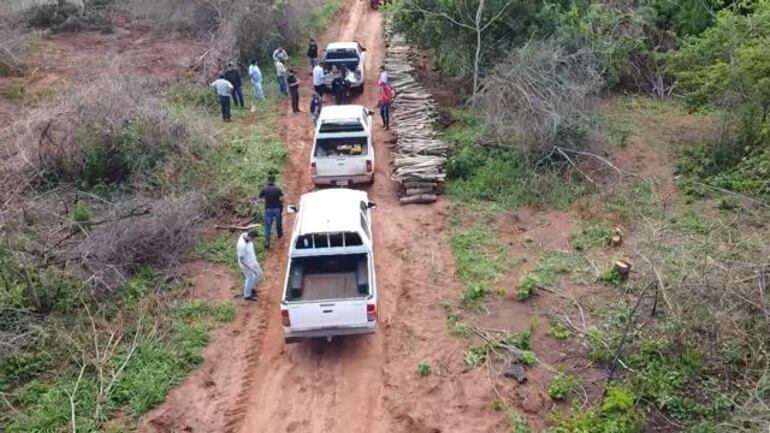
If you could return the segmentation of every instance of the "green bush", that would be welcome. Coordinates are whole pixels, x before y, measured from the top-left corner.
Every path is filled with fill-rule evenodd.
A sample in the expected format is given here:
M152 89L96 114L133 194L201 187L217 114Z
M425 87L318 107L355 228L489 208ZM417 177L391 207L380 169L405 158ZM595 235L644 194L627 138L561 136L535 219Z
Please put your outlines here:
M88 223L91 219L91 213L89 209L84 202L78 201L75 206L72 213L72 218L73 222L78 223Z
M584 410L577 404L566 414L556 410L552 415L552 427L547 431L551 433L637 433L641 431L643 418L634 406L636 398L630 390L615 385L609 385L599 408Z
M426 361L423 361L418 364L417 369L418 375L421 377L425 377L431 374L431 368L430 364Z
M615 267L604 270L599 277L600 280L608 284L613 285L617 285L621 283L623 279L622 275Z
M549 395L553 400L564 401L578 384L578 377L564 373L558 373L552 380L548 388Z
M571 333L567 327L566 327L560 322L554 320L550 322L550 332L553 337L560 340L566 339L570 337Z

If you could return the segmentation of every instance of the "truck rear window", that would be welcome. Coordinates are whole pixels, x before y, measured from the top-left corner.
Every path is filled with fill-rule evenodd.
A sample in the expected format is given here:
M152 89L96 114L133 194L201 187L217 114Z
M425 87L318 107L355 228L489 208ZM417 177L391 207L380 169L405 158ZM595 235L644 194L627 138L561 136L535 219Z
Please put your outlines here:
M358 59L359 57L356 49L351 48L349 49L341 49L327 50L326 53L325 60L329 61L330 60L337 60Z
M344 232L340 233L321 233L301 235L296 239L295 248L300 249L325 248L336 247L362 246L362 241L360 235L354 232Z
M318 132L323 133L352 132L364 132L364 127L358 119L350 119L348 120L343 120L323 121Z

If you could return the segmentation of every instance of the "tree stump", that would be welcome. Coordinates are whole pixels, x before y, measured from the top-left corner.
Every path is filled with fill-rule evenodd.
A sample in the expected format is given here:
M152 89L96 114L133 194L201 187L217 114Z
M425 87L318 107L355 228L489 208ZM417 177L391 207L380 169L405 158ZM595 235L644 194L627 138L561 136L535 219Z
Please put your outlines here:
M618 260L614 263L613 268L620 276L623 281L627 279L631 269L631 265L628 261L624 260Z

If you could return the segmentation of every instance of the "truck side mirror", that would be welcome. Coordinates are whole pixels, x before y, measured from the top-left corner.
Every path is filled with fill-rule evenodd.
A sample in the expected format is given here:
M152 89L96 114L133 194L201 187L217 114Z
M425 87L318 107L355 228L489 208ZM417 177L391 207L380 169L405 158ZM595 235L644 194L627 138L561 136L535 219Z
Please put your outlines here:
M287 208L287 213L290 214L294 214L298 212L299 211L299 207L295 205L289 205Z
M370 209L375 209L377 205L376 204L376 203L369 201L367 204L367 208Z

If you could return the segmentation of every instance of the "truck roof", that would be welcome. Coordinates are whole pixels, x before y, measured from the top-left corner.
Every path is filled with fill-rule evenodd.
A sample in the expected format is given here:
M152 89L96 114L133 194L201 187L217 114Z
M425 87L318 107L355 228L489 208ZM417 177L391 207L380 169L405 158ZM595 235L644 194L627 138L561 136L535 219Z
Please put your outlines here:
M308 193L303 195L300 202L300 212L301 218L298 222L298 235L314 233L360 232L361 228L360 214L361 210L360 202L368 202L367 192L343 188L331 188Z
M326 49L327 51L331 50L352 49L358 50L360 45L356 42L332 42L327 45Z
M364 107L360 105L335 105L331 106L326 106L322 108L319 118L321 122L334 119L359 119L362 115Z

